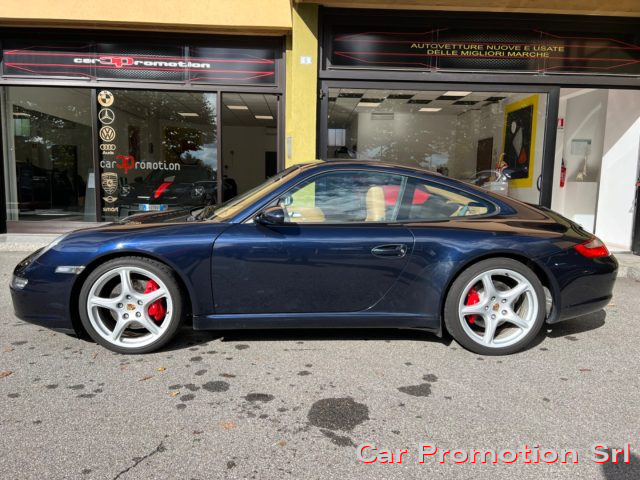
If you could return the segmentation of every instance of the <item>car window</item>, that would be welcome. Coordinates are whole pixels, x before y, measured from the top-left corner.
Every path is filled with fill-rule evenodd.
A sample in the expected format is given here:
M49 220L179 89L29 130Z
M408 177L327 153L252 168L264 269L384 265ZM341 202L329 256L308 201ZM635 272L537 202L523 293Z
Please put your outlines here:
M429 221L453 218L486 215L495 212L495 205L468 192L451 187L418 179L410 179L407 186L402 207L399 212L398 220L405 221Z
M279 198L278 203L285 210L287 223L341 223L384 222L395 221L398 213L400 201L403 195L407 180L405 176L361 170L363 171L343 171L329 172L315 176L301 183Z

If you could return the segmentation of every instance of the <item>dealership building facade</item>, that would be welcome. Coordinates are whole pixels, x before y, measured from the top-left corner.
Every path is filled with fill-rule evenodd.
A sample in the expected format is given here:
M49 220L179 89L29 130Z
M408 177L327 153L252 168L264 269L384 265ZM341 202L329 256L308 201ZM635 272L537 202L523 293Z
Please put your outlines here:
M96 2L22 2L7 0L0 11L0 79L2 163L1 228L6 232L57 232L122 218L136 212L198 206L228 200L292 164L320 160L363 159L415 166L479 184L525 201L551 207L601 237L614 250L640 252L640 214L637 206L640 154L640 7L635 0L621 0L609 6L583 0L539 1L487 0L479 8L474 0L348 1L231 0L182 2L111 1L108 10Z

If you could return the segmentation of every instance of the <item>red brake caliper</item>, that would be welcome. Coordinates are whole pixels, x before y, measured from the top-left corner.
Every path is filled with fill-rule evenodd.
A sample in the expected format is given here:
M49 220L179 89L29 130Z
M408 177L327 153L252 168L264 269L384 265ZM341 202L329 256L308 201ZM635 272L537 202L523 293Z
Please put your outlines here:
M164 318L166 313L166 309L162 299L159 299L150 304L148 311L149 315L154 318L157 322L161 322ZM144 293L147 294L159 289L159 285L153 280L147 280Z
M467 306L476 304L480 302L480 297L475 287L473 287L468 293L467 298L465 304ZM467 318L469 324L474 324L477 318L477 315L469 315Z

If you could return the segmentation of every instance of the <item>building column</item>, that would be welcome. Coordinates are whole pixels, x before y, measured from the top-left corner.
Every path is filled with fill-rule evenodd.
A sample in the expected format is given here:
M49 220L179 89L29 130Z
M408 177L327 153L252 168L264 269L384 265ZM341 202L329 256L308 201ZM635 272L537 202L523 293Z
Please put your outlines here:
M318 48L318 5L294 3L292 10L292 29L291 34L287 36L286 55L286 104L285 127L285 166L312 161L316 160L316 118L317 96Z

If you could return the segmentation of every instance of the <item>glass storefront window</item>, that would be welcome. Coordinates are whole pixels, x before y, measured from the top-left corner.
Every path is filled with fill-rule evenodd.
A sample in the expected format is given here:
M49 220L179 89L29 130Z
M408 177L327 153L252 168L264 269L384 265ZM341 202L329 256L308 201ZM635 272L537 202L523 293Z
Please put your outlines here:
M217 154L216 94L211 93L187 92L170 92L112 89L99 91L97 96L100 145L100 183L102 203L102 220L115 220L138 212L200 207L217 202Z
M221 164L224 186L223 201L245 192L260 184L266 179L276 174L278 169L277 161L278 139L277 133L278 117L278 95L269 94L223 93L221 100L222 143L221 156Z
M8 221L27 220L50 221L95 221L95 197L93 187L93 154L91 104L91 94L89 89L70 88L52 88L6 87L5 92L7 118L6 127L8 134L8 154L5 160L7 207L7 217Z
M384 161L427 169L530 202L539 203L538 179L541 174L547 104L547 93L531 93L459 91L422 91L331 88L329 94L327 145L329 159L352 158Z

